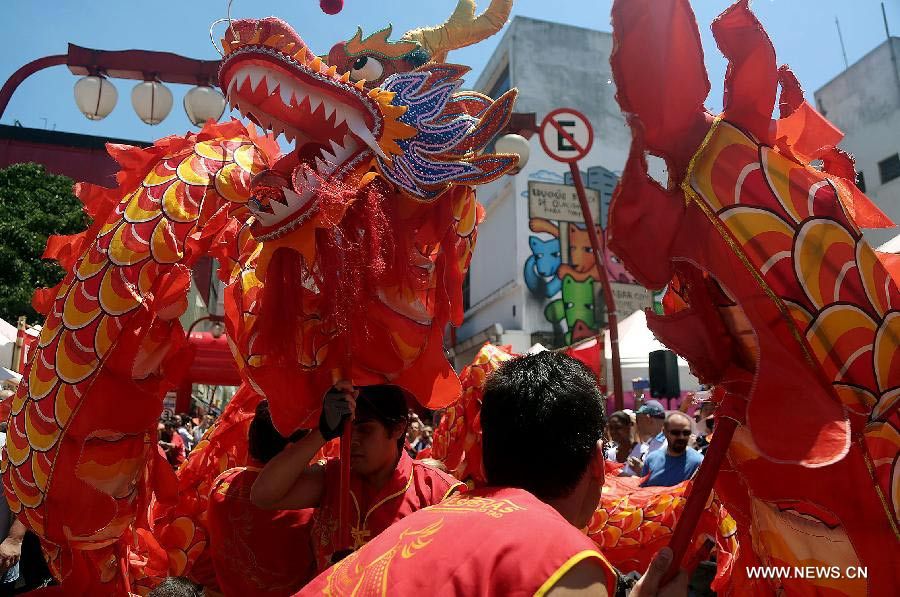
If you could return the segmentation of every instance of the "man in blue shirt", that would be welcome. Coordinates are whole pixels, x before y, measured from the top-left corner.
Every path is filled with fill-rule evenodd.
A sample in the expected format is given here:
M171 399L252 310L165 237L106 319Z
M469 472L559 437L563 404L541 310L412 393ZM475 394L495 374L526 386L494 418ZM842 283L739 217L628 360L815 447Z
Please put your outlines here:
M666 448L666 439L662 429L666 415L661 403L656 400L649 400L636 411L636 418L638 439L627 459L627 463L623 471L623 476L641 476L640 472L643 468L644 460L648 453Z
M642 471L644 476L650 475L641 486L673 486L692 477L704 458L699 452L687 446L692 432L692 421L688 416L681 412L676 411L669 414L666 419L663 430L667 441L667 448L649 452L645 458Z

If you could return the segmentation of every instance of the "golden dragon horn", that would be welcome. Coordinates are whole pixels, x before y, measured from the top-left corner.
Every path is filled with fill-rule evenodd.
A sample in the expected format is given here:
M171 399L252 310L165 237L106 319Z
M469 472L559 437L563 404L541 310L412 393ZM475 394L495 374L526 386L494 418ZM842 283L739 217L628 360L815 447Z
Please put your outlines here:
M475 0L459 0L455 10L449 19L440 26L415 29L403 34L402 39L415 41L430 54L432 62L444 62L449 51L474 44L498 32L505 24L511 11L513 0L492 0L488 8L480 15L476 17L476 9Z

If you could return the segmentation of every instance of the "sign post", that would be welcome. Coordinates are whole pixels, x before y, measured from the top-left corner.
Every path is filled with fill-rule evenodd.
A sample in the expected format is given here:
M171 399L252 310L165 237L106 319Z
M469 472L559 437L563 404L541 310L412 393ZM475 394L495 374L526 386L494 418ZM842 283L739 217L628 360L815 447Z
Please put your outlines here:
M612 290L606 267L605 245L599 239L578 165L578 161L587 155L593 143L594 134L591 125L585 116L574 109L561 108L551 111L543 120L540 129L540 138L543 149L552 159L569 165L593 252L597 270L602 284L610 332L610 341L612 353L612 373L615 397L615 406L618 411L624 408L621 365L618 337L618 319Z

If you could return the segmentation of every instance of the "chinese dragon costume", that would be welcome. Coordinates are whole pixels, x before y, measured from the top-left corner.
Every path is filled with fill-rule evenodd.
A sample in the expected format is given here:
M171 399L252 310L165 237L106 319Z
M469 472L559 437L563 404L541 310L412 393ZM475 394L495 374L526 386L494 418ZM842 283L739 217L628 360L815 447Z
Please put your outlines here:
M228 446L243 434L256 402L267 397L276 426L285 434L316 423L322 397L337 377L362 385L388 382L402 386L427 407L444 407L460 396L460 382L444 355L442 333L449 322L462 322L462 287L482 212L472 188L500 177L517 165L515 156L483 153L484 147L507 125L516 91L495 99L459 88L467 68L443 62L448 52L491 36L506 23L513 0L495 0L479 15L473 0L461 0L445 25L414 30L392 42L390 28L336 44L325 58L315 55L289 25L275 18L228 21L218 82L232 106L265 131L261 136L239 121L206 125L199 133L162 139L146 149L110 145L109 153L122 166L114 190L81 184L76 191L94 223L75 237L51 238L45 256L58 260L67 272L59 287L37 292L34 303L47 315L39 344L13 402L2 466L4 487L13 510L39 537L64 594L114 595L146 592L164 576L193 574L205 548L204 492L218 473L247 459L245 450ZM231 406L174 478L156 447L156 427L165 391L178 383L191 356L178 318L185 309L192 264L205 254L218 258L226 287L225 326L244 384ZM296 147L284 155L275 140L281 135Z
M773 46L745 0L737 1L714 21L711 31L729 63L725 81L724 111L716 117L703 108L709 88L698 29L688 0L616 0L612 11L615 49L611 59L619 103L633 130L632 150L610 209L610 246L646 288L667 288L665 316L647 315L655 336L688 360L699 379L720 389L715 436L694 485L695 491L712 460L722 459L714 490L736 521L741 549L732 578L732 595L891 595L900 583L898 515L900 484L898 473L900 381L900 299L898 258L876 253L864 239L859 228L891 226L890 221L856 188L853 158L835 147L843 135L803 99L802 89L787 66L778 67ZM773 579L749 578L748 566L821 567L826 573ZM664 159L668 167L668 185L659 184L647 174L647 154Z

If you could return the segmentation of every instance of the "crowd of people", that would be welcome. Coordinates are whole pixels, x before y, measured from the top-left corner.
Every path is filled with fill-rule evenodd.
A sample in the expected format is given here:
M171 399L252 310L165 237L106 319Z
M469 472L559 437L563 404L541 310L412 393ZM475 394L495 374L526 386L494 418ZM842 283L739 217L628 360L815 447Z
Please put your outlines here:
M175 414L170 411L165 410L160 418L158 429L158 443L170 464L175 468L179 467L186 459L191 450L199 443L203 436L216 420L215 415L201 412L195 418L187 414Z
M415 411L409 411L409 422L405 449L413 458L425 458L430 456L430 450L432 446L433 426L428 422L424 422Z
M693 418L680 409L667 413L658 400L647 400L636 411L626 410L616 411L609 416L607 431L610 442L606 450L606 459L623 464L620 476L644 477L641 486L673 486L691 478L702 463L713 429L713 413L715 406L711 401L703 401Z
M634 414L641 433L631 433L631 414L613 413L608 424L594 376L582 363L560 354L546 352L506 362L487 382L482 404L483 463L489 486L472 490L430 459L431 427L407 409L412 400L400 387L389 385L357 387L341 381L325 396L318 428L283 437L275 429L265 400L258 406L248 437L251 459L247 466L226 471L213 484L208 515L211 556L224 595L365 594L376 582L379 594L483 594L616 595L622 579L581 530L596 510L605 476L604 444L614 459L640 457L630 465L649 479L668 483L674 469L667 456L658 468L653 453L688 452L691 424L681 413L666 415L659 403L647 402ZM342 492L340 459L317 460L325 443L340 436L347 423L354 427L350 452L351 545L341 542L338 514ZM659 588L673 554L664 548L632 590L631 595L687 595L687 575L683 571ZM169 579L151 593L151 597L198 596L199 587L183 579ZM176 446L184 418L163 422L164 443ZM655 440L653 450L638 445Z

